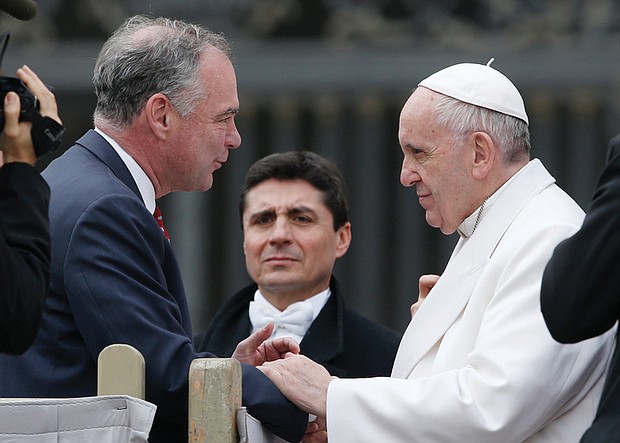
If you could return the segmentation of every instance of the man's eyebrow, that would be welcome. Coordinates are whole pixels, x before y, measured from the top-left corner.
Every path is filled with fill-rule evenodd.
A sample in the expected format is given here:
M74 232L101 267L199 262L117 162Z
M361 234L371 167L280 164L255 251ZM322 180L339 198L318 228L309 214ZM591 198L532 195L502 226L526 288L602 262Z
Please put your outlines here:
M406 142L402 144L403 147L408 149L415 150L421 150L423 149L414 143Z
M290 216L302 213L309 213L314 214L317 212L313 208L302 205L298 206L292 207L287 210L287 214ZM254 220L261 217L274 215L277 212L273 209L265 209L249 214L249 219Z
M272 209L265 209L267 210L262 210L249 214L249 219L252 220L268 215L272 215L276 212Z
M239 110L238 108L230 108L217 115L219 117L223 117L237 114Z
M307 213L305 212L311 213L315 213L314 209L310 207L302 205L294 207L293 207L288 210L288 215L292 215L300 213Z

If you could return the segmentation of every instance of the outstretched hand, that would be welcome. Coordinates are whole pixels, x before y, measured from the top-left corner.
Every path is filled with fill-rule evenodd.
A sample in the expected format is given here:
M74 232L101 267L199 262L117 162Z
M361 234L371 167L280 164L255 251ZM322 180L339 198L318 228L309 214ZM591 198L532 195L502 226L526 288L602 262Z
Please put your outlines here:
M299 354L300 350L299 344L290 337L284 337L270 340L274 327L274 323L270 322L266 326L249 336L238 344L232 356L241 362L255 366L259 366L266 362L274 361L283 358L288 353Z
M304 411L322 418L326 418L326 410L327 392L330 382L334 379L324 367L305 356L289 353L282 359L267 363L256 368L266 374L282 393L286 397L298 407Z

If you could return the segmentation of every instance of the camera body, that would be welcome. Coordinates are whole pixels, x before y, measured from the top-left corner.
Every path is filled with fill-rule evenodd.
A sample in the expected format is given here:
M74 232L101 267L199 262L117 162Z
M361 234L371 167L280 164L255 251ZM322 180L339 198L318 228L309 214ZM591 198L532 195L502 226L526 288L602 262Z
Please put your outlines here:
M0 133L4 128L5 121L3 105L6 94L11 91L17 93L20 99L21 106L19 120L34 122L35 117L38 113L38 102L35 96L31 93L20 79L16 77L0 76Z
M4 105L4 100L7 93L13 91L20 97L20 110L19 121L32 122L31 135L36 158L57 148L61 142L61 138L64 132L64 127L59 123L47 116L42 116L39 111L39 103L37 99L21 80L16 77L4 76L0 75L0 134L4 129L5 124ZM8 44L10 35L7 31L0 35L0 67ZM52 87L47 86L50 91L54 91Z
M56 149L59 145L64 131L64 127L54 120L48 117L43 117L39 112L39 101L18 77L0 76L0 132L2 132L5 124L4 107L4 100L7 93L11 91L17 93L20 99L20 110L19 121L27 121L32 123L31 135L34 147L36 157L39 157L47 153ZM48 89L53 90L49 85Z

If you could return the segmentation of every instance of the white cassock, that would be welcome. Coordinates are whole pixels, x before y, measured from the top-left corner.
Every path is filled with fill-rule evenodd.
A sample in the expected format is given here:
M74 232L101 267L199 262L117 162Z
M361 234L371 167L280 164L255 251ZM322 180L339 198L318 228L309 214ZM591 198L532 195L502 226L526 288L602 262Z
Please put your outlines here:
M327 429L330 443L355 442L451 442L458 443L577 442L593 420L614 340L615 328L602 336L572 345L560 345L550 336L540 311L540 288L543 270L557 243L577 231L583 220L583 212L573 200L556 185L553 178L538 160L533 160L492 196L487 202L474 233L471 237L461 237L441 277L409 325L402 339L390 378L333 380L329 386L327 401ZM461 227L470 230L474 215Z

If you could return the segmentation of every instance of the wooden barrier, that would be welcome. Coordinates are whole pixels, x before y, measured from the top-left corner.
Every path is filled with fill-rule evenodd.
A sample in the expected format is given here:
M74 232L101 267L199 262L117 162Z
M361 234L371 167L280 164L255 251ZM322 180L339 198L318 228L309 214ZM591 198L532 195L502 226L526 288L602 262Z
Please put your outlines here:
M132 346L124 344L112 344L103 349L98 356L98 368L97 391L97 396L108 395L126 395L145 400L145 361L141 353Z
M266 429L241 406L242 390L241 364L236 360L231 358L203 358L194 360L190 367L188 377L188 443L195 443L275 443L284 442ZM122 344L113 344L102 350L98 359L98 372L97 395L127 395L141 399L145 399L145 361L141 353L130 345ZM242 427L240 436L237 420Z
M189 408L188 425L189 443L239 443L236 421L237 410L241 407L241 365L237 360L230 358L203 358L194 360L190 366L189 377Z
M241 407L241 366L237 360L229 358L205 358L193 360L189 370L188 423L188 443L240 443L237 427L237 414ZM98 359L98 372L97 395L129 395L141 399L145 399L145 362L141 353L130 345L122 344L114 344L102 349Z

